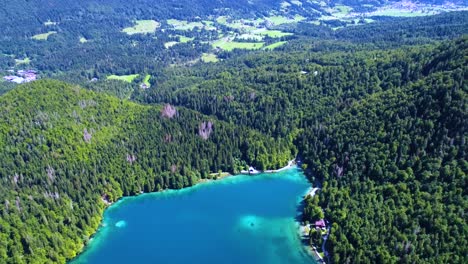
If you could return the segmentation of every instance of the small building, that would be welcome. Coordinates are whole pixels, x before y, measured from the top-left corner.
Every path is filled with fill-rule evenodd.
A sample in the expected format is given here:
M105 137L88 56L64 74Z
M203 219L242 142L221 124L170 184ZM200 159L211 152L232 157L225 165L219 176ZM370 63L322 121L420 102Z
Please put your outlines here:
M262 173L254 168L255 167L250 166L248 172L250 174L257 174Z
M16 76L5 76L4 79L5 80L9 82L11 82L19 84L26 82L26 80L24 78Z
M326 224L324 219L321 219L317 221L314 223L314 225L317 229L318 228L326 228Z
M147 84L143 83L139 86L143 89L148 89L149 87Z

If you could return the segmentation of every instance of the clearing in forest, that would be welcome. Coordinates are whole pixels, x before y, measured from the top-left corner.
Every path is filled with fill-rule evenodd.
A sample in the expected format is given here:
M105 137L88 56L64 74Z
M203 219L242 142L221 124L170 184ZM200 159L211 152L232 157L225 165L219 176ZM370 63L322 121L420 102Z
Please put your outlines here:
M203 28L205 27L204 23L200 22L190 22L183 20L172 19L168 19L167 22L170 25L174 27L174 29L179 30L183 30L188 31L192 30L197 27L199 28Z
M302 21L306 19L305 17L298 15L297 15L292 18L290 18L283 16L269 16L264 19L270 22L274 25L279 25L289 23L294 23Z
M142 34L153 33L157 30L156 29L160 27L160 23L154 20L136 20L135 23L137 24L132 27L128 27L123 29L122 31L130 35L137 34Z
M223 49L221 50L231 51L235 49L246 49L251 50L263 48L264 42L243 42L227 41L223 39L222 39L212 43L212 47Z
M107 76L107 79L114 80L119 80L124 81L130 83L136 78L140 75L138 74L133 74L131 75L113 75Z
M214 63L219 61L219 60L215 54L211 53L203 53L201 59L203 62L208 63Z
M27 57L23 59L15 59L15 61L16 65L25 64L29 64L31 60L29 60L31 59Z
M50 35L58 33L55 31L48 31L50 32L35 35L31 38L33 39L38 40L47 40Z
M151 75L149 74L147 74L144 79L143 82L148 88L150 86L150 82L149 81L151 77Z

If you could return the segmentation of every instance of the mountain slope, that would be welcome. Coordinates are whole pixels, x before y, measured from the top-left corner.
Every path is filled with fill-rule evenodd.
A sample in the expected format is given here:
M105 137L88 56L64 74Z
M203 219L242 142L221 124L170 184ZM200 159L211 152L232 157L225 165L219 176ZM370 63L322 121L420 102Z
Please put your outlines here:
M146 91L139 97L148 102L172 102L238 124L248 124L269 135L282 138L297 129L301 132L296 143L311 178L323 184L322 193L308 200L304 212L304 221L312 222L320 219L320 207L325 209L325 216L332 224L331 235L327 246L333 263L417 263L466 262L466 247L467 226L464 216L467 209L466 176L468 166L466 162L467 112L467 61L468 39L463 37L456 40L430 45L415 46L385 50L336 51L294 50L263 54L249 54L217 65L176 71L156 89ZM316 246L322 242L313 241Z
M293 148L289 142L267 138L254 131L244 127L236 127L182 108L176 109L170 106L144 106L89 91L57 81L44 80L20 86L0 97L0 176L2 183L0 187L0 263L62 263L76 255L84 243L97 228L105 205L101 197L112 202L124 195L131 195L170 188L180 188L195 184L199 179L210 177L209 173L221 170L235 172L247 164L268 168L285 164L292 155Z
M434 53L433 59L422 68L427 75L407 85L371 95L330 117L325 122L309 128L301 140L302 153L314 176L323 182L322 192L314 199L308 198L304 220L311 221L318 220L313 208L320 205L325 211L325 216L332 223L331 232L327 246L334 263L466 263L468 254L466 213L468 209L466 176L468 172L467 153L468 88L465 81L468 69L466 63L467 39L462 39L449 46L443 46Z

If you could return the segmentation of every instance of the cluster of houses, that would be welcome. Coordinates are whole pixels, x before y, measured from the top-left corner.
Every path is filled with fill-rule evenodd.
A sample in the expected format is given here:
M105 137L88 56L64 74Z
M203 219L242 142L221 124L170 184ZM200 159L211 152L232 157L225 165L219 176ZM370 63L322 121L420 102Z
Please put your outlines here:
M16 73L16 75L10 75L3 77L4 80L8 82L11 82L19 84L23 83L27 83L33 81L35 81L37 78L37 71L33 70L18 70Z

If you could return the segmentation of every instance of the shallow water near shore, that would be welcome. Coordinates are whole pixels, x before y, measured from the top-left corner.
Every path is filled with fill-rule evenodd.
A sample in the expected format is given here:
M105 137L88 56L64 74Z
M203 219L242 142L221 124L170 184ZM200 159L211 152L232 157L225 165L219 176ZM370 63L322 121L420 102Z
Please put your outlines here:
M301 199L310 186L301 171L295 167L275 174L262 174L253 176L241 175L226 178L222 180L200 184L190 188L141 195L137 197L124 198L110 207L105 212L102 226L82 253L70 264L93 263L272 263L315 263L312 257L307 253L300 240L296 220Z

